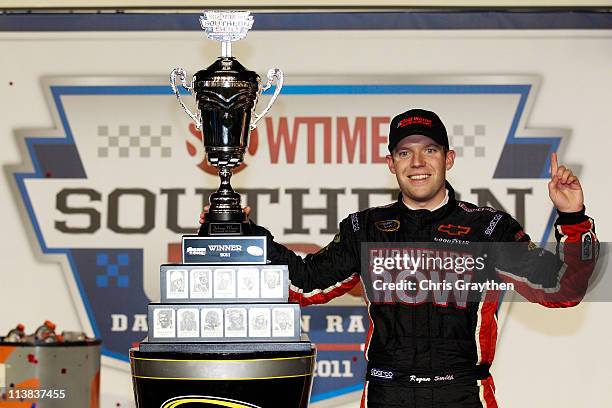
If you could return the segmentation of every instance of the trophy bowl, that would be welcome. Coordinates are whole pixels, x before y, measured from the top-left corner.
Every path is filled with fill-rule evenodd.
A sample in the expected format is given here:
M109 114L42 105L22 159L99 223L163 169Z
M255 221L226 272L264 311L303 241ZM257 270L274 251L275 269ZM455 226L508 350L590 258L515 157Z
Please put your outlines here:
M193 82L193 87L201 116L201 129L208 160L212 166L235 168L242 162L245 150L248 145L252 112L257 102L260 90L260 78L255 72L246 70L235 58L221 57L209 67L196 73Z

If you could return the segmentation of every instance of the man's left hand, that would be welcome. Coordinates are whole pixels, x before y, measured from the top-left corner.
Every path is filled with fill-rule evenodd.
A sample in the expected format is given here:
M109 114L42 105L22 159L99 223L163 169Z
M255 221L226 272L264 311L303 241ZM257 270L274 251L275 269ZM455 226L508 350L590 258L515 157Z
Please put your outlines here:
M577 177L572 172L564 166L558 166L557 154L553 152L551 158L551 179L548 184L549 196L557 210L564 212L577 212L582 210L584 202L583 190Z

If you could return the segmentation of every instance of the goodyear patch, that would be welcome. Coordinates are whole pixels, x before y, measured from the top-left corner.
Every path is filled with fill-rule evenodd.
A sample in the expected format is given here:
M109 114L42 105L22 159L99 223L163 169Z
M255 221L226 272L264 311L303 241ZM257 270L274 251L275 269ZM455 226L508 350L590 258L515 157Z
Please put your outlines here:
M378 221L374 224L378 229L385 232L390 232L399 230L400 224L399 220L384 220L382 221Z
M221 407L232 408L261 408L261 407L241 401L209 396L180 396L168 400L162 404L160 408L217 408Z

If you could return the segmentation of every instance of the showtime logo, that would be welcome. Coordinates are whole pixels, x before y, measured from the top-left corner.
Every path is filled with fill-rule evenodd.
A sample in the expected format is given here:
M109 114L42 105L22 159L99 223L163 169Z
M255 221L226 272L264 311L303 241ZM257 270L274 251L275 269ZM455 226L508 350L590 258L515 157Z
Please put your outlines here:
M325 116L321 117L298 117L293 118L283 117L266 117L263 134L266 142L261 145L267 152L271 164L296 164L296 155L301 154L306 164L312 165L325 164L362 163L385 163L388 128L391 117L367 117L363 116L354 118ZM202 133L191 122L188 127L191 137L186 140L187 153L192 157L203 157L201 153ZM256 129L250 132L247 154L255 155L260 147L260 132ZM216 175L219 171L208 164L206 160L202 160L196 165L208 174ZM306 140L306 149L298 149L298 140ZM233 171L234 175L246 168L248 164L244 163Z

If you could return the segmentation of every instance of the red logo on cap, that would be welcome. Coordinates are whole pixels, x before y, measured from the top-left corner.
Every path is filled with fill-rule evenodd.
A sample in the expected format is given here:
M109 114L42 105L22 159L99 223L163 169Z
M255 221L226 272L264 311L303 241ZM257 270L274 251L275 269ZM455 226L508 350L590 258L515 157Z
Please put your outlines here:
M430 127L432 127L432 120L430 119L425 118L416 116L412 116L404 119L399 122L398 127L399 128L414 124L424 125Z

